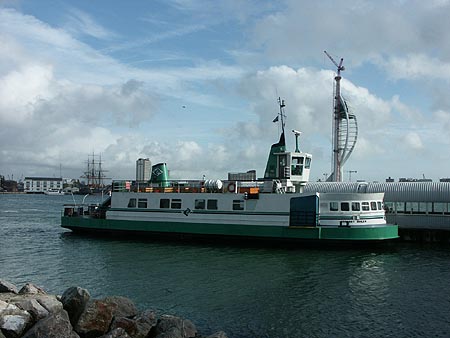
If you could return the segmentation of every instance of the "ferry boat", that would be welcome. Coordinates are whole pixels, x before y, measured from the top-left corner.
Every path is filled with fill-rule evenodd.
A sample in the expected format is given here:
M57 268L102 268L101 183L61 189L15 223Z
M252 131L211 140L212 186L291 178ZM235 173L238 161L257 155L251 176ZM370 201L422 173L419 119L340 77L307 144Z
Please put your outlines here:
M265 171L264 178L247 180L231 179L223 180L169 180L167 166L164 162L152 167L152 176L149 184L133 191L125 182L113 182L113 190L110 197L101 204L91 205L80 205L72 204L64 205L64 211L61 218L61 226L76 232L97 232L160 235L169 235L181 237L200 237L299 241L373 242L391 240L398 238L398 226L386 223L383 201L384 193L340 193L304 192L304 187L309 179L312 155L299 150L298 139L300 132L293 130L296 140L296 151L286 151L284 116L284 101L279 100L279 112L277 117L281 120L281 133L279 141L271 146Z

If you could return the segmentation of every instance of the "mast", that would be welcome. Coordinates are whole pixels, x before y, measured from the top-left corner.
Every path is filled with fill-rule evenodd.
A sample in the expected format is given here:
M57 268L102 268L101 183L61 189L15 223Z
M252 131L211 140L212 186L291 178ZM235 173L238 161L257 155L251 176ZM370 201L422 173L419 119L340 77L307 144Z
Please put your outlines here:
M282 101L280 97L278 98L279 108L279 115L281 119L282 135L284 135L285 122L284 119L286 116L284 112L284 109L285 105L284 98Z
M285 135L284 133L285 129L285 118L286 116L284 112L285 102L279 96L278 101L279 107L279 111L277 115L272 122L276 123L277 122L281 122L281 126L282 130L278 143L272 144L269 154L267 162L265 171L264 178L276 178L277 158L276 153L286 152Z
M343 58L341 58L339 64L334 60L330 54L325 51L324 52L337 68L337 74L335 77L335 90L334 101L332 134L333 144L333 148L332 152L333 158L332 162L333 170L332 174L327 179L327 181L343 182L343 166L349 157L355 147L358 133L358 129L356 117L354 114L350 114L346 102L341 95L341 88L340 84L341 78L341 71L345 70L343 63Z
M88 155L87 165L87 169L81 177L87 179L87 183L88 187L92 190L101 189L104 187L104 179L107 179L105 172L107 171L102 168L102 162L101 155L95 155L93 152L92 155ZM99 157L97 162L96 157Z

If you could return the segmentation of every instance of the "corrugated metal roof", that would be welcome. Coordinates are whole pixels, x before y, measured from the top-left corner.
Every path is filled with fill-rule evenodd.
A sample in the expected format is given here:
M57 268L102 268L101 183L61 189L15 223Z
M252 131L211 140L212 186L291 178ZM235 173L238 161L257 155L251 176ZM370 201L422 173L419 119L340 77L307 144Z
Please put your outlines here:
M378 192L385 192L385 201L390 202L402 202L406 201L419 202L450 202L450 182L402 182L380 183L363 183L359 182L355 183L351 182L310 182L304 188L304 192L312 193L313 192L344 192L348 193L355 192L365 192L369 193Z

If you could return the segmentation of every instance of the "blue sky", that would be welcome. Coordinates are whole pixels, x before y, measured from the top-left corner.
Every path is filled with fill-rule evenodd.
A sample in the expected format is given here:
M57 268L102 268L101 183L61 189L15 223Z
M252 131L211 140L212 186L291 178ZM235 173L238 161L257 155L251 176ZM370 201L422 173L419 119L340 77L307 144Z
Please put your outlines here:
M287 130L302 130L301 149L313 154L312 181L331 171L331 131L334 66L322 51L327 50L337 60L344 58L342 90L358 119L360 133L355 150L344 169L344 179L348 180L347 170L358 170L351 178L382 181L387 177L427 177L435 179L450 176L450 115L449 82L450 76L449 1L299 1L202 1L198 0L150 1L0 1L0 174L7 176L59 176L60 164L64 177L78 178L82 173L89 153L101 154L109 176L115 179L134 178L136 158L149 157L153 163L167 162L173 178L225 178L228 172L255 170L262 177L269 148L278 138L278 126L271 122L276 115L278 95L286 100ZM289 134L287 140L291 149L295 147L294 135Z

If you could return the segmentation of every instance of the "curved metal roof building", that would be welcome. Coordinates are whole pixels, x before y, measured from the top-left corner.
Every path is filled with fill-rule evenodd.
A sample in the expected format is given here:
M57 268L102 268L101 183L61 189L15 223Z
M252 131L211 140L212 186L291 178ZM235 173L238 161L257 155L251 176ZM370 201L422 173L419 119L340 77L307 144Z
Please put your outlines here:
M369 193L380 192L385 192L385 202L398 202L402 201L421 202L450 202L450 182L396 182L386 183L346 182L310 182L304 188L304 192L312 193L313 192L354 192L365 192Z

